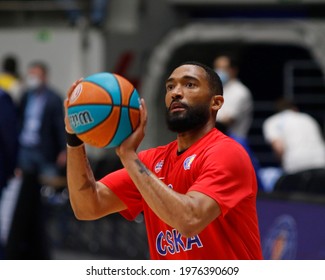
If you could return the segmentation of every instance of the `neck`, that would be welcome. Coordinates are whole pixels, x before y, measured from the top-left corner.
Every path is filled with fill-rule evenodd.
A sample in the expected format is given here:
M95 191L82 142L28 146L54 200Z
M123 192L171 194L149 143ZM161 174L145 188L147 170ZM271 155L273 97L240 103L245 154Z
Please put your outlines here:
M213 124L209 122L202 127L188 131L180 133L177 134L178 152L180 152L184 151L209 132L214 128L214 124Z

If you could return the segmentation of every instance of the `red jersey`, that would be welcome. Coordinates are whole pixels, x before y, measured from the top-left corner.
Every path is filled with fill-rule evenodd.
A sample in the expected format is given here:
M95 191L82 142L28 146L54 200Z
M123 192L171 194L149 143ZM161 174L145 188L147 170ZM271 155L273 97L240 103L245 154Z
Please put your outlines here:
M216 129L212 130L181 154L177 156L177 142L175 141L167 145L147 150L140 153L139 158L152 172L170 188L179 193L184 194L190 191L195 191L203 193L216 201L220 207L222 213L202 231L198 235L188 238L182 236L177 229L171 227L158 218L145 202L125 169L119 170L104 177L101 181L115 193L127 206L127 210L120 213L129 220L134 219L142 210L145 218L151 259L222 259L226 260L235 259L261 259L262 257L256 209L256 200L257 186L255 173L250 158L242 146Z

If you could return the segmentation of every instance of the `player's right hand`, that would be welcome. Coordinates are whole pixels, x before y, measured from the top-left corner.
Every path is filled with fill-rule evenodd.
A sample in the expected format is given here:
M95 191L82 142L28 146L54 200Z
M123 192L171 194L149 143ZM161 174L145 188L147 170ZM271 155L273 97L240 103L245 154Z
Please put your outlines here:
M132 134L128 137L116 148L116 152L122 161L123 164L123 162L122 158L126 155L127 157L133 153L131 152L136 152L145 135L146 126L147 122L147 108L145 102L143 98L141 98L140 113L140 122L138 126Z
M72 134L76 134L75 133L72 129L69 121L68 114L68 108L69 102L71 95L77 86L83 79L84 78L81 78L79 79L73 83L67 92L67 96L65 100L64 101L64 108L65 116L64 120L65 124L65 129L68 133Z

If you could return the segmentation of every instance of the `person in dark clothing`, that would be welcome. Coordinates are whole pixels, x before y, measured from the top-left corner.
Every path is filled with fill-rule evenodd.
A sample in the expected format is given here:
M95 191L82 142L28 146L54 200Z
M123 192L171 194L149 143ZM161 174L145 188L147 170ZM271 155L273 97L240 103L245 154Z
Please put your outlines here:
M48 244L45 223L46 210L42 204L40 190L42 185L41 178L55 178L58 174L58 170L64 170L66 161L64 117L62 105L62 100L59 94L48 85L47 80L48 68L43 62L35 62L29 66L26 80L27 92L23 95L20 110L20 126L19 143L18 166L21 171L22 177L22 184L7 244L7 259L51 259L50 250Z
M4 91L0 88L0 202L3 189L7 186L8 181L13 175L16 163L17 141L17 115L16 108L9 94ZM4 258L3 257L3 250L2 245L0 240L0 259Z

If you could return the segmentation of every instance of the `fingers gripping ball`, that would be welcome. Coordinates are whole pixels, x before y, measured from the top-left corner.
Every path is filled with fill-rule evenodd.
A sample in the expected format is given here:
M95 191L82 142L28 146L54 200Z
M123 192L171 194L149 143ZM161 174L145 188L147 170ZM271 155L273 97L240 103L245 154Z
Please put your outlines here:
M90 145L100 148L110 148L118 146L135 130L139 123L140 117L140 100L138 92L128 80L116 74L101 72L89 76L79 83L70 96L68 106L68 116L71 127L81 140Z

